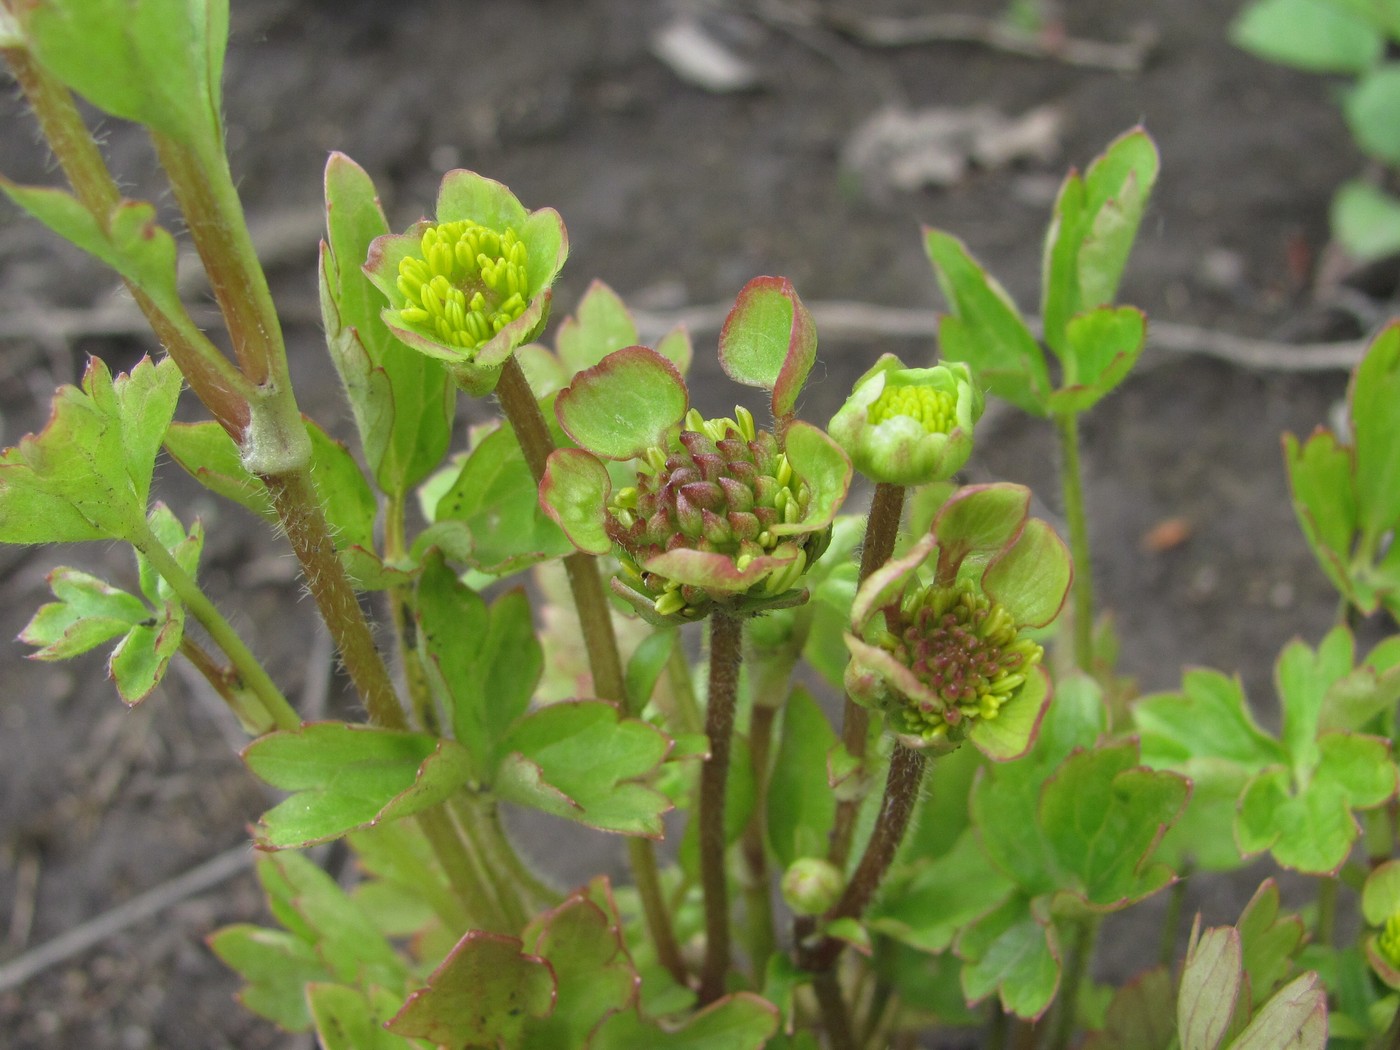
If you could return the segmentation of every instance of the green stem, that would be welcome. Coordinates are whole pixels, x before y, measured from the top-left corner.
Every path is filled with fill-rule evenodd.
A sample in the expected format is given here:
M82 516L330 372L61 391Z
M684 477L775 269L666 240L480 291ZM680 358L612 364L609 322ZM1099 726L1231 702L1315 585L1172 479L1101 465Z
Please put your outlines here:
M185 633L180 642L180 652L211 686L233 713L244 730L251 736L259 736L276 728L275 722L260 700L244 688L237 673L231 667L221 664L205 649Z
M907 829L916 804L927 761L924 753L897 744L892 754L884 794L870 839L853 875L841 897L823 918L828 922L843 918L858 918L869 904L890 866ZM827 935L811 948L804 947L799 954L799 967L817 973L831 969L845 943Z
M1097 919L1085 918L1072 921L1070 941L1062 969L1061 985L1056 1000L1046 1050L1066 1050L1073 1035L1078 1013L1078 997L1093 949L1099 924Z
M563 558L589 661L596 696L626 705L625 680L611 614L596 559L579 551ZM505 364L495 393L521 447L535 483L542 481L548 457L556 446L519 362L512 356ZM656 873L657 867L651 840L629 839L628 852L634 880L642 903L647 926L660 963L681 985L687 984L687 974Z
M834 971L828 970L816 975L813 980L813 987L821 1014L823 1026L827 1034L830 1050L856 1050L857 1045L840 983Z
M1090 674L1093 666L1094 589L1079 447L1078 416L1072 412L1055 416L1055 423L1060 443L1062 461L1061 474L1062 496L1075 572L1073 586L1073 650L1076 668Z
M698 832L702 891L705 915L705 953L700 974L699 1001L703 1007L723 996L730 963L730 925L724 818L729 765L742 651L742 620L719 608L711 613L709 681L705 728L709 743L709 754L701 769L698 819Z
M514 935L519 933L520 926L513 923L485 877L477 861L465 846L463 836L443 804L432 807L417 814L414 818L427 839L463 910L464 927Z
M388 589L387 596L391 623L411 709L419 726L436 735L442 732L431 688L417 648L417 630L411 586L395 586ZM403 492L393 492L389 497L385 511L384 538L385 561L399 561L407 552L405 530L405 497Z
M895 546L902 517L905 495L904 487L887 483L878 483L870 507L859 572L859 582L863 582L890 559ZM849 853L856 818L862 799L858 797L840 799L837 804L828 857L833 864L844 869ZM848 696L844 698L842 738L844 748L861 765L864 761L869 733L869 712ZM854 776L863 776L863 771L857 771Z
M299 716L236 632L193 579L147 527L144 535L132 542L171 588L224 654L242 681L258 699L278 729L295 730L301 725Z
M756 702L752 710L749 738L751 763L755 787L754 809L743 834L741 850L745 865L744 891L746 908L745 929L747 936L747 948L757 984L761 987L768 958L776 951L776 937L771 897L772 889L765 844L767 840L766 819L772 733L777 708Z
M1163 921L1162 935L1159 953L1159 961L1162 965L1170 967L1175 959L1182 913L1184 909L1189 872L1189 862L1180 873L1180 877L1173 883L1169 892L1166 914Z

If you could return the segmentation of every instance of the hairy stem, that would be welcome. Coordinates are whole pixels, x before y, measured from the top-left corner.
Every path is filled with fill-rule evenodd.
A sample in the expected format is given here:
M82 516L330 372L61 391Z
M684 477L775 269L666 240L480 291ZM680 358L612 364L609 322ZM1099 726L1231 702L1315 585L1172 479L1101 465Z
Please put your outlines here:
M859 582L863 582L890 559L896 542L904 505L905 489L901 486L885 483L878 483L873 497L867 524L859 572ZM839 868L844 868L849 854L852 834L861 798L841 798L837 803L828 859ZM869 732L869 712L847 696L844 701L842 739L845 750L861 764L864 760Z
M828 922L844 918L858 918L869 904L888 870L907 829L916 804L927 761L922 752L896 744L892 755L883 798L869 842L842 896L823 918ZM820 972L830 969L842 950L843 942L830 936L822 938L813 948L805 948L799 955L799 966L809 971Z
M563 558L584 641L597 697L626 705L625 680L610 611L596 559L580 551ZM513 356L506 361L495 393L517 439L536 484L542 481L548 456L556 446L519 362ZM649 839L629 838L628 847L629 860L651 938L661 964L681 985L687 982L686 971L664 899L661 895L653 846Z
M721 609L711 613L709 683L705 728L709 743L709 755L701 768L698 818L698 830L702 893L704 902L706 938L704 959L700 975L699 1002L704 1006L723 996L730 960L729 896L726 875L725 803L742 649L742 620Z
M259 698L245 689L238 673L230 666L222 664L211 654L186 634L181 639L180 652L210 685L233 713L244 730L252 736L257 736L276 728L276 723Z
M1061 473L1062 496L1074 566L1072 627L1074 660L1077 668L1086 673L1092 673L1093 659L1094 593L1092 566L1079 447L1078 416L1073 413L1065 413L1054 417L1062 456Z
M296 730L301 723L297 713L241 638L193 579L148 528L146 535L133 542L155 570L167 583L228 659L239 678L260 702L277 729Z

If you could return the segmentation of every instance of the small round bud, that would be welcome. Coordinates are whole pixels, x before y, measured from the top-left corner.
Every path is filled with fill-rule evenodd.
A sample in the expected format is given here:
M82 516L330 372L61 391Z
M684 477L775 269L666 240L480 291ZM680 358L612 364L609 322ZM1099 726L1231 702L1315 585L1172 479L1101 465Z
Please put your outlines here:
M845 880L841 870L825 859L807 857L796 860L786 871L781 881L781 891L784 899L795 914L808 916L823 914L836 903L845 887Z

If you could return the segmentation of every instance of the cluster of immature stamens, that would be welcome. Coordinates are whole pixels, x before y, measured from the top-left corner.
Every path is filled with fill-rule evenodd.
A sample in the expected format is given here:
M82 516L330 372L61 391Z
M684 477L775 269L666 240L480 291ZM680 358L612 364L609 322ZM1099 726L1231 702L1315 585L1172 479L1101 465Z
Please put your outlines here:
M906 731L929 739L948 736L951 729L959 739L972 720L996 718L1002 705L1025 683L1029 671L1042 659L1043 647L1021 635L1010 613L967 585L922 588L888 613L890 630L882 644L913 673L931 696L907 697L898 713Z
M512 228L499 232L466 219L429 226L423 233L420 241L421 257L408 256L400 261L396 286L407 302L400 312L402 319L444 344L469 351L477 349L525 311L529 295L526 246Z
M774 526L802 521L812 498L809 486L795 474L772 432L757 430L752 414L737 407L734 418L706 420L693 408L685 417L681 431L667 448L652 447L639 460L636 485L618 490L610 502L607 524L609 536L623 551L624 570L654 601L660 615L698 615L711 599L701 588L681 584L640 568L651 557L681 548L724 555L742 572L754 559L787 550L795 559L760 585L763 594L776 595L793 587L808 565L807 536L774 534Z
M923 386L892 386L886 387L868 409L867 414L870 423L876 425L898 416L909 417L920 423L927 433L948 434L957 424L956 412L957 404L956 393Z

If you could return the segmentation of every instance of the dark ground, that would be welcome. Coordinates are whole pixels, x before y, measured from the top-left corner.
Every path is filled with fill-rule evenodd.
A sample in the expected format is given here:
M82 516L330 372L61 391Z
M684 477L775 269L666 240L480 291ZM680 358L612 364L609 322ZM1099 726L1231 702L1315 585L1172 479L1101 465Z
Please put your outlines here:
M429 209L442 170L465 165L505 181L529 207L556 206L568 224L573 252L555 299L562 315L596 276L637 306L656 310L727 301L754 274L789 275L804 298L932 308L937 297L918 233L921 222L956 232L1026 308L1037 303L1041 238L1059 177L1140 120L1160 144L1164 170L1120 296L1152 317L1288 342L1362 335L1316 281L1331 190L1362 167L1324 80L1265 65L1231 49L1224 32L1233 7L1200 0L1065 0L1070 34L1119 42L1144 25L1159 37L1144 71L1124 75L947 42L889 50L860 46L828 31L784 27L767 4L767 18L724 16L711 23L762 75L757 91L721 96L682 84L646 47L664 5L627 0L235 1L225 101L233 159L253 222L271 230L272 274L306 411L334 428L348 423L315 323L314 257L322 166L329 149L345 150L375 177L394 227ZM1324 422L1344 392L1345 374L1243 368L1202 355L1148 350L1143 369L1086 421L1086 464L1101 602L1118 616L1125 668L1149 691L1173 687L1185 662L1236 670L1267 712L1272 657L1293 634L1315 641L1334 613L1333 597L1298 534L1288 503L1277 437ZM55 667L25 661L21 644L5 642L0 657L0 955L3 962L233 846L267 799L232 753L228 724L178 675L136 712L122 709L97 657ZM261 916L253 881L241 875L0 996L0 1044L15 1049L305 1047L246 1016L231 1001L236 984L200 940L219 924ZM41 310L86 309L108 301L112 280L8 206L0 218L0 437L6 445L42 424L53 385L75 380L88 353L127 368L153 342L128 335L57 338L31 319ZM1013 116L1050 101L1065 119L1053 158L994 169L974 168L948 188L881 192L841 167L840 151L860 121L892 101L913 107L991 105ZM165 493L206 517L205 580L293 696L329 672L286 556L250 519L195 492L167 468ZM95 548L0 552L0 637L13 638L44 599L44 573L58 562L129 575L125 552ZM980 441L972 475L1027 482L1055 507L1049 427L1006 415ZM823 423L880 350L924 358L930 340L825 339L803 414ZM22 182L54 177L12 90L0 102L0 171ZM143 139L111 121L103 136L131 195L160 194ZM712 358L713 333L698 333L698 402L711 412L729 407ZM1182 519L1190 536L1168 550L1145 550L1144 535L1166 519ZM869 9L905 14L959 5L888 0Z

